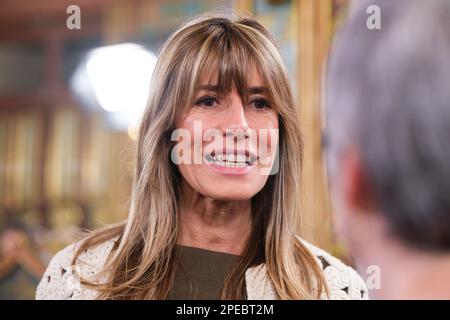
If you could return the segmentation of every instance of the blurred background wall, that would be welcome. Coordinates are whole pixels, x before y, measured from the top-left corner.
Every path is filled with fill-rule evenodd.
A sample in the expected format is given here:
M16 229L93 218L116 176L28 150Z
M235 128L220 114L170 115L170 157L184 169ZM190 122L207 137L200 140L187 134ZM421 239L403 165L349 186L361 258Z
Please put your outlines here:
M343 257L338 244L334 241L321 156L321 141L319 112L320 80L323 65L333 32L345 17L348 5L346 0L245 0L189 1L117 0L39 0L0 0L0 299L14 299L33 298L35 287L52 255L58 250L79 237L81 231L120 221L126 217L130 192L134 142L136 138L136 121L141 109L106 108L92 93L92 84L86 79L88 58L94 48L133 42L131 47L153 59L169 34L188 18L207 11L228 9L252 13L274 34L287 67L300 111L305 139L305 161L302 198L303 206L301 232L306 239ZM81 29L68 30L66 21L70 15L66 11L70 4L77 4L81 10ZM108 68L103 75L109 79L120 74L120 69ZM125 56L120 63L131 63Z

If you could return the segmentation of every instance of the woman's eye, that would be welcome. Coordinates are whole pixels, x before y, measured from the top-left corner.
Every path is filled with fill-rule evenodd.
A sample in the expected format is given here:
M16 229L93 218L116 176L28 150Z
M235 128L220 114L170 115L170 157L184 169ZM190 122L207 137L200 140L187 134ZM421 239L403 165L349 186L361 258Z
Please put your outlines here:
M197 100L195 104L198 106L200 106L208 108L214 107L217 102L217 100L215 97L209 96L205 96L207 97L203 97Z
M267 109L271 107L270 106L267 100L260 98L253 100L252 103L255 109L259 110L257 111L262 111Z

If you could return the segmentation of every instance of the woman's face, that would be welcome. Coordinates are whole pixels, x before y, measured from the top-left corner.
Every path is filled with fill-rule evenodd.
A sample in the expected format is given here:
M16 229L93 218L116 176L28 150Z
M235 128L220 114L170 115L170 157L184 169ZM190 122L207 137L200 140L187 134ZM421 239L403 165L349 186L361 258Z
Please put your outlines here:
M194 104L177 124L177 129L183 133L181 144L182 152L176 152L191 161L178 162L178 167L183 178L193 189L204 196L219 200L240 200L249 199L261 190L267 181L270 170L274 164L278 141L278 114L268 100L267 91L261 78L257 72L252 72L249 77L248 103L244 105L235 87L226 96L218 96L216 85L200 80L200 85L195 95Z

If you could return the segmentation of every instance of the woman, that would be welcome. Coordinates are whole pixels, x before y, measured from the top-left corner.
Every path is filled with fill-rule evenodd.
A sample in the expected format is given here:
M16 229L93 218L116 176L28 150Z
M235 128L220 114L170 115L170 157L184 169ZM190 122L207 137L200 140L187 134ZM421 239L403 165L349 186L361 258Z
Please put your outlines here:
M299 192L302 158L302 142L299 124L287 78L280 56L268 31L254 19L214 15L200 17L184 25L170 37L161 50L153 78L150 99L140 127L135 172L129 216L126 222L95 232L79 243L73 244L60 252L53 258L37 290L38 299L250 299L268 299L367 298L366 288L357 273L328 254L298 238L295 234L295 217L299 209ZM280 134L263 136L268 131ZM201 141L195 137L200 131Z

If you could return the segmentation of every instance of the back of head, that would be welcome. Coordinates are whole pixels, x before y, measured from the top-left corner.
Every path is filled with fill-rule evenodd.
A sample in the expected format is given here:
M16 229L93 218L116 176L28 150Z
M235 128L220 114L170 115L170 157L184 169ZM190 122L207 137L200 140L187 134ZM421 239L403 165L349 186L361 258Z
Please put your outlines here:
M379 212L383 214L393 232L406 243L418 247L440 250L450 250L450 0L381 0L377 1L358 1L346 24L338 36L329 62L326 92L327 132L329 139L329 165L331 176L339 163L339 153L352 144L358 150L365 170L374 190ZM381 16L381 30L371 30L365 25L369 15L366 11L369 5L379 5Z

